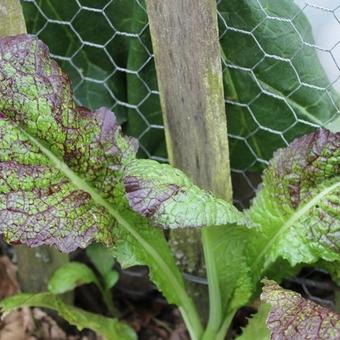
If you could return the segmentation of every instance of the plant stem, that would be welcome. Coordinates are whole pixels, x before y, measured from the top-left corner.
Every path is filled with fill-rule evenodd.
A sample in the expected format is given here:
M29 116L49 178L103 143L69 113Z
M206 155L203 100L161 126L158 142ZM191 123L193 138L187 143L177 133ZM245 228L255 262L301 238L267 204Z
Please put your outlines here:
M230 175L229 152L224 98L221 60L219 50L218 27L216 1L212 0L161 1L147 0L147 11L155 61L169 162L174 166L184 171L193 182L202 188L210 191L220 198L232 200L232 189ZM169 238L173 251L179 255L178 264L182 270L195 275L204 275L201 231L196 229L185 230L170 230ZM212 256L207 254L209 266L214 273L208 274L212 279L213 288L209 289L215 298L211 309L214 315L210 316L209 324L215 328L221 315L218 305L218 284L216 280L217 274L214 268ZM200 309L201 318L207 320L208 305L206 287L192 284L190 292Z
M107 307L109 312L112 317L117 317L117 319L120 315L119 311L116 309L113 303L112 299L112 295L110 290L106 289L100 285L100 290L104 301Z
M179 304L180 310L188 328L192 339L197 340L201 339L202 331L202 325L198 316L198 313L192 300L181 283L174 274L172 270L164 260L161 254L149 244L133 225L128 222L127 219L106 200L102 197L100 193L88 183L77 175L77 174L48 149L37 139L28 133L23 129L21 129L22 133L48 157L52 164L58 169L78 188L88 193L97 204L105 208L121 227L131 234L146 252L157 262L160 271L162 271L175 291L180 302Z
M224 340L229 328L233 318L236 311L237 310L233 310L228 313L227 316L221 326L214 339L215 340Z
M217 269L213 251L213 245L211 241L210 234L210 230L209 226L202 229L202 241L208 282L209 296L209 317L207 327L205 331L203 336L203 340L215 339L217 333L221 324L222 320L222 302Z

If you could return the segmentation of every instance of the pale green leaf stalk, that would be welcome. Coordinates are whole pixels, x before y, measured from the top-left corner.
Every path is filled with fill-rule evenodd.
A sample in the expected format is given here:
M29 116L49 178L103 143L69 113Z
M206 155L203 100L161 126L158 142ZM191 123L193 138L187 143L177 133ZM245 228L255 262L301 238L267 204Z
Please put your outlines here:
M203 329L197 311L185 288L184 282L161 230L151 225L167 228L190 227L217 228L209 254L216 254L216 258L210 258L216 266L211 268L210 276L220 288L211 298L221 300L219 304L227 316L221 325L220 313L212 321L221 326L218 335L222 340L234 312L242 305L246 304L255 292L259 281L265 273L272 273L275 266L280 265L274 276L283 276L287 269L301 263L313 263L321 260L339 262L340 172L340 134L321 129L294 141L288 148L279 150L264 173L263 184L250 210L243 214L230 204L193 185L182 172L153 161L135 160L136 142L122 135L113 113L104 108L92 112L74 105L68 79L53 60L49 59L47 47L31 36L0 38L0 232L8 242L19 242L34 246L48 244L68 253L95 240L110 246L110 252L121 264L123 268L134 265L149 265L151 278L170 302L178 306L194 340L202 339Z
M63 318L71 324L77 327L78 330L91 329L108 340L136 340L137 337L134 331L127 325L118 321L117 319L108 318L97 314L94 314L64 303L61 298L58 297L51 293L28 294L23 293L12 296L5 299L0 302L0 308L2 312L7 313L22 307L38 307L51 309L55 311Z
M129 209L121 179L123 167L135 158L136 141L123 137L112 112L104 108L91 112L74 104L69 82L56 63L49 58L46 46L35 37L24 35L0 39L0 143L0 172L0 231L8 242L19 242L34 246L49 244L67 252L86 246L94 239L113 246L112 254L124 265L148 264L152 278L171 303L177 304L182 312L193 338L198 339L201 332L201 325L193 303L186 293L183 280L161 231L151 227L147 221Z

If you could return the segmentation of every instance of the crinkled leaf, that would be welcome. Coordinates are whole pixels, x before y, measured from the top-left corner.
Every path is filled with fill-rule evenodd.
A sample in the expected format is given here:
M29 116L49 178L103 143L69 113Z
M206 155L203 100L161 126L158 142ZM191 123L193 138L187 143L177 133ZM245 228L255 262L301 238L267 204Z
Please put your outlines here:
M116 319L109 318L88 312L64 303L60 298L50 293L41 293L37 294L19 294L5 299L0 302L0 307L2 312L9 312L22 307L41 307L51 309L57 311L59 315L71 324L76 326L80 330L87 328L93 330L108 340L116 340L120 339L125 340L135 340L137 337L133 330L127 325L120 322Z
M100 290L101 286L94 273L89 267L82 263L76 262L70 262L58 268L52 275L48 283L48 289L51 293L56 294L62 294L66 292L74 290L78 286L85 284L93 283L97 285Z
M122 137L113 113L103 108L93 113L83 108L76 107L72 100L68 79L48 56L48 49L42 42L31 36L21 36L0 39L0 232L10 242L22 242L32 246L44 244L54 245L63 251L71 251L80 246L84 247L94 238L105 243L115 242L114 254L125 265L143 264L149 266L152 278L170 302L178 305L190 324L198 322L191 300L185 292L183 280L161 231L151 227L144 217L138 216L129 209L121 181L122 165L129 163L134 157L136 146L133 140Z
M246 225L251 223L244 214L238 211L235 207L221 199L216 198L207 192L197 187L185 176L183 172L166 164L160 164L151 160L136 160L129 163L124 170L124 182L127 198L132 209L151 220L153 224L167 228L196 227L224 225L233 223L241 225Z
M49 59L47 47L31 36L21 36L0 39L0 145L1 149L0 162L0 231L9 242L22 242L32 246L44 244L55 245L62 251L71 251L80 246L85 247L94 236L101 240L109 241L113 218L103 208L96 205L88 193L78 189L41 151L37 144L32 143L31 138L38 140L62 162L64 163L108 199L112 194L117 181L115 168L126 158L134 155L134 143L122 137L114 116L109 110L103 108L93 113L83 108L76 107L72 100L68 79L61 71L55 62Z
M226 305L240 306L246 303L249 296L255 292L255 287L259 280L264 274L273 279L278 280L294 274L302 263L313 263L323 259L328 261L338 259L340 255L339 225L340 211L339 179L340 163L340 133L334 134L326 130L320 130L294 141L288 148L279 150L275 155L268 168L264 173L263 183L257 195L249 212L252 219L258 225L244 232L241 228L237 233L242 233L243 248L238 246L239 255L234 257L239 260L226 263L226 259L236 252L232 247L233 240L230 245L225 241L228 237L222 237L215 240L218 257L219 272L223 275L226 271L224 281L231 291L230 284L234 291ZM236 285L237 281L231 279L235 275L240 282L248 282L248 284ZM229 272L234 274L228 276Z
M267 269L269 265L279 258L285 259L293 266L299 263L312 263L321 259L329 261L340 260L340 133L332 133L324 128L296 140L287 148L277 151L267 170L264 174L262 187L258 193L249 212L254 222L259 225L250 239L250 256L253 260L251 266L255 276Z
M242 331L242 335L239 337L237 337L237 340L254 340L254 335L256 335L256 339L266 340L270 340L271 333L269 329L266 324L266 321L271 308L269 304L262 303L258 309L257 313L250 318L246 327Z
M340 315L339 315L324 307L322 307L311 301L305 299L299 294L295 292L283 289L275 281L263 280L264 285L263 292L261 295L261 299L272 306L271 311L267 320L267 324L272 331L272 335L271 339L299 339L334 340L340 338Z

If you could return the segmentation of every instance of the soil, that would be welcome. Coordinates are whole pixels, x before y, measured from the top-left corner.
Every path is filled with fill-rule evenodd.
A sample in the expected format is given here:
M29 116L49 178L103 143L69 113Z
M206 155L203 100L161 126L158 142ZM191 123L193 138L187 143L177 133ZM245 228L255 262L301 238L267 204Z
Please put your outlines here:
M147 269L143 267L136 267L120 272L120 278L113 290L114 305L118 310L120 319L130 325L138 333L138 339L145 340L189 340L189 336L178 310L175 306L169 305L153 284L148 280ZM49 311L36 308L32 309L25 308L11 313L0 320L0 340L25 340L42 339L75 340L79 339L86 340L96 340L101 338L89 330L80 332ZM334 294L337 289L326 272L309 268L304 268L297 277L283 281L283 287L298 291L306 297L324 305L330 308L334 308ZM10 247L2 247L2 255L0 246L0 286L0 299L18 293L20 289L16 277L16 269ZM95 313L110 316L101 297L100 293L94 284L79 286L74 293L74 302L76 306ZM252 306L244 307L236 314L226 339L233 339L242 332L242 327L246 326L248 318L256 311L256 303ZM90 266L92 266L84 251L78 251L71 255L71 259L83 262Z

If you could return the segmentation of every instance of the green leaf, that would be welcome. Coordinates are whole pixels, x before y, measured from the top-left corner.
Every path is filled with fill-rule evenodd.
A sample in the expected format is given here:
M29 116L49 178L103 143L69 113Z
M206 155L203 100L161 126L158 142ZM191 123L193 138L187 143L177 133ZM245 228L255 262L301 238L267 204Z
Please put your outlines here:
M121 211L121 213L129 225L133 225L137 226L138 234L126 232L129 230L122 228L114 228L113 233L115 240L112 253L116 257L122 268L126 268L136 265L148 265L150 278L157 285L166 297L168 302L176 304L179 308L185 320L190 333L191 337L195 339L199 337L202 331L202 327L196 311L191 299L187 296L182 276L175 263L167 242L162 231L150 228L150 226L144 218L137 214L132 214L128 210L127 212Z
M340 257L339 221L340 213L340 133L335 134L325 130L321 130L294 141L289 147L278 151L263 174L263 183L258 192L248 213L256 226L247 230L241 227L217 231L213 244L218 269L222 302L226 313L233 312L243 305L249 302L250 297L255 293L258 282L264 275L277 280L295 274L301 264L306 263L314 263L322 259L326 261L334 261ZM232 258L233 262L225 260Z
M101 275L104 276L112 270L115 261L109 248L108 248L101 244L97 243L93 243L88 247L86 249L86 253L89 258Z
M132 340L137 339L137 337L133 330L127 325L120 322L116 319L109 318L88 312L64 303L60 298L50 293L40 293L38 294L18 294L5 299L0 302L0 307L3 312L9 312L22 307L41 307L55 310L63 318L71 324L76 326L79 331L87 328L91 329L107 339L108 340Z
M119 278L118 272L112 269L113 265L115 261L112 255L112 250L100 244L95 243L86 248L86 253L89 257L91 261L102 276L104 281L104 286L106 290L111 289L117 282Z
M137 226L138 233L138 237L133 235L133 233L128 233L124 228L116 228L112 231L115 242L111 249L113 256L116 257L122 268L126 268L137 265L148 265L150 269L150 274L152 281L156 283L159 287L162 287L162 291L167 298L168 302L178 304L179 302L179 294L183 294L184 284L181 274L176 268L173 258L166 240L165 239L162 231L152 228L144 218L137 214L131 214L131 212L122 210L120 212L129 225Z
M66 292L74 290L77 287L84 284L94 283L101 290L101 286L94 273L89 267L84 264L77 262L71 262L62 266L55 271L52 275L48 283L48 289L51 293L56 294L62 294Z
M251 223L244 214L240 212L232 205L222 200L214 197L206 191L200 189L189 180L182 171L173 168L166 164L160 164L151 160L137 160L129 162L124 169L124 184L128 200L131 208L151 220L153 224L166 228L197 227L224 225L234 223L240 225L250 225Z
M254 336L256 335L256 339L263 340L271 340L271 333L266 324L266 321L271 308L269 304L262 303L259 308L256 314L251 317L246 328L243 328L242 335L236 338L239 340L254 340Z
M256 159L269 160L275 150L296 137L313 131L316 125L325 125L338 115L340 99L332 87L313 47L312 28L302 10L291 0L274 1L264 0L223 0L218 2L222 58L227 66L223 73L230 139L230 149L233 169L263 169L263 162L255 162ZM152 57L152 48L143 1L127 0L112 1L103 10L110 23L102 14L82 9L76 16L76 32L86 41L98 43L96 34L87 29L89 23L95 21L101 28L104 36L109 36L112 25L117 32L104 48L98 47L84 47L70 25L60 23L70 21L78 9L76 3L47 0L36 0L37 6L30 2L22 2L29 33L39 33L40 38L50 46L52 53L61 57L60 64L70 75L76 89L75 96L80 103L94 109L102 105L113 107L120 121L127 117L127 133L139 138L143 148L138 152L142 156L166 157L166 152L161 111L154 63ZM45 27L46 21L37 7L50 19L60 21L56 23L49 22ZM91 7L105 7L91 2ZM68 58L75 54L71 63ZM232 136L244 137L244 140Z
M107 306L112 316L118 315L118 313L114 307L112 297L111 291L110 290L117 281L119 277L118 273L114 271L108 272L103 278L104 283L102 285L97 278L95 274L89 267L84 264L77 262L71 262L62 266L55 271L52 275L48 283L48 289L51 293L56 294L62 294L66 292L74 290L77 287L84 284L88 284L92 283L96 285L102 295L103 300Z
M255 277L259 276L271 265L280 258L287 260L291 266L301 263L313 263L322 259L328 261L340 261L340 240L339 236L340 220L340 133L332 133L324 128L296 140L287 148L277 151L264 174L262 187L258 193L249 212L252 220L260 226L253 229L254 233L249 237L250 245L249 244L252 271Z
M340 315L339 315L324 307L322 307L311 301L303 299L301 295L295 292L283 289L275 281L263 280L264 285L261 299L272 306L267 322L268 327L272 330L272 339L308 339L323 340L336 339L340 338Z
M250 268L247 261L247 246L249 230L243 227L231 226L227 228L219 227L215 227L212 235L209 235L212 239L210 252L214 253L217 270L222 303L223 315L227 315L234 312L249 302L254 289L254 284L251 278Z
M314 43L311 26L303 11L291 0L274 1L266 0L230 0L219 2L220 23L222 56L224 67L223 79L227 102L228 132L233 136L244 137L258 159L269 160L276 149L285 145L280 133L288 142L296 137L312 131L312 125L323 126L338 116L340 97L330 85L330 82L321 64L314 47L309 45ZM264 166L259 163L253 164L254 155L241 139L230 138L230 146L232 163L235 168L243 169L246 167L256 169ZM245 105L234 105L240 103Z
M77 188L63 172L64 165L75 171L107 200L113 203L113 198L119 199L119 193L114 193L120 164L134 157L135 142L122 137L114 116L110 111L104 108L92 113L86 109L76 107L73 101L68 81L55 62L49 59L47 47L35 38L23 35L15 37L0 39L0 76L2 80L0 86L0 145L1 149L0 208L0 231L9 242L21 242L33 246L44 244L55 245L62 251L71 251L80 246L85 247L94 237L106 243L111 243L110 230L113 226L112 217L104 208L97 205L87 193ZM40 140L55 157L59 167L52 164L48 156L41 151Z
M34 37L25 35L15 37L0 39L0 78L4 80L0 84L0 198L0 231L8 242L22 242L32 246L44 244L54 245L63 251L71 251L80 246L84 247L93 239L109 244L113 243L117 250L117 255L124 265L138 263L148 265L153 279L169 300L179 306L187 322L193 336L198 336L201 331L201 326L194 305L185 290L183 280L161 231L151 227L144 217L138 216L129 209L121 181L123 167L135 158L136 142L122 136L113 114L108 109L102 108L93 113L84 108L76 107L72 99L68 81L55 62L50 60L47 47ZM123 252L121 246L129 251Z
M119 279L119 274L117 271L113 270L110 271L105 274L104 279L104 286L106 290L108 290L112 288L118 281Z

